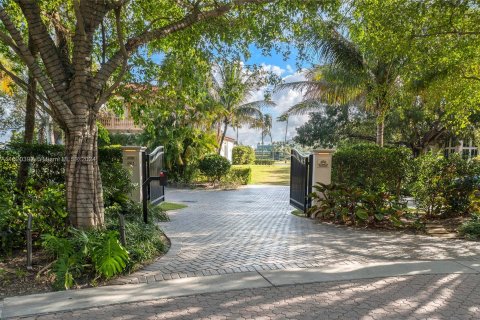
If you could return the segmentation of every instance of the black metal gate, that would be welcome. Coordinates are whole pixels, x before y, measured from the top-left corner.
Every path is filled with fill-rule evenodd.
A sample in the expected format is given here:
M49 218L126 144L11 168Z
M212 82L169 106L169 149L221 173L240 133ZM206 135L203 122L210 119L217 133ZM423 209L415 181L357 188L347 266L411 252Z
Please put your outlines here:
M290 187L290 204L296 208L305 212L311 207L311 200L308 195L312 192L312 171L313 155L305 155L292 148L291 153Z
M164 181L166 178L164 168L164 148L162 146L156 148L153 152L149 153L145 151L142 152L142 196L144 221L147 222L148 216L148 202L154 205L158 204L165 200L165 185Z

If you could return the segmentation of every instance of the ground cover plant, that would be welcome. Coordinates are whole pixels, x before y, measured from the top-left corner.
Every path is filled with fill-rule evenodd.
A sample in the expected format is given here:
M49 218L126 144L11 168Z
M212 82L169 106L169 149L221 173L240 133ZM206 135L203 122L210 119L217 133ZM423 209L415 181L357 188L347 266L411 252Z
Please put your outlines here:
M320 183L314 186L315 192L312 196L314 204L308 213L310 217L333 222L352 225L388 225L397 227L402 225L401 217L405 214L405 205L400 202L399 198L387 192L381 191L367 191L359 187L347 185L339 185L335 184L327 185Z
M167 248L166 238L155 222L169 220L165 210L158 206L152 206L149 210L151 217L149 225L143 222L141 206L129 200L127 195L133 188L130 178L130 173L121 165L122 157L121 149L117 146L107 146L100 148L100 168L104 177L103 192L106 205L106 223L101 227L85 230L76 229L69 224L66 206L64 184L60 182L64 176L63 166L46 166L44 161L59 159L63 156L63 146L22 145L20 150L16 144L0 152L1 158L0 169L5 175L0 176L0 263L5 270L10 270L0 276L1 283L7 290L6 294L35 292L49 290L51 286L56 289L66 289L100 284L115 276L132 271L162 254ZM19 154L29 154L32 160L24 191L20 193L16 188ZM32 271L25 270L25 251L26 245L25 232L29 213L32 217L32 231L34 258L34 267ZM125 227L126 243L120 244L120 234L119 215L125 216ZM27 287L22 291L15 290L15 286L23 287L24 279L34 282L31 292Z

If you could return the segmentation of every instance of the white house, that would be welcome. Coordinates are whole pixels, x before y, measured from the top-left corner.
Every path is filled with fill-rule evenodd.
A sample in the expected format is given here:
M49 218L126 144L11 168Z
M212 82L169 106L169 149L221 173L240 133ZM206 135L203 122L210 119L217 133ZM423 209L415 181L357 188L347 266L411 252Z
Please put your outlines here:
M232 162L232 155L233 147L235 146L236 140L232 138L226 136L224 139L221 150L220 155L221 155L226 158L231 162Z
M463 140L459 140L450 139L444 146L444 155L447 156L452 153L457 153L461 154L464 158L468 158L468 159L477 157L478 155L478 149L473 140L474 139Z

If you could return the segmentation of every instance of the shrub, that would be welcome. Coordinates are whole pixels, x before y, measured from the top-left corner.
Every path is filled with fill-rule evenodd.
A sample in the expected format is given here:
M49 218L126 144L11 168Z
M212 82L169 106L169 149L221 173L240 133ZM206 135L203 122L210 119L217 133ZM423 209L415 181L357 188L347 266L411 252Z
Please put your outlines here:
M0 177L4 178L4 183L11 182L15 180L18 172L18 161L12 161L12 159L15 159L19 156L17 152L11 150L7 150L3 149L4 150L0 150Z
M61 145L33 144L13 143L8 145L6 149L0 150L0 173L5 177L15 180L17 174L19 161L23 158L29 158L31 164L31 168L28 176L39 185L45 185L51 183L65 183L65 164L64 160L65 154L65 146ZM108 164L117 163L121 164L123 157L121 146L117 145L112 145L98 148L98 158L99 164L106 163Z
M19 195L16 195L12 189L6 190L0 190L0 231L5 231L9 236L7 240L9 244L10 249L25 247L25 231L27 226L28 214L32 214L32 231L34 235L34 242L37 238L37 235L45 233L61 236L65 235L68 223L65 199L65 190L63 184L53 184L38 188L33 188L29 184L22 197L21 205L15 202Z
M90 232L71 229L71 238L61 238L47 234L42 236L43 241L42 245L47 253L49 253L56 258L51 270L56 274L55 287L59 289L69 289L74 285L75 279L81 276L91 264L92 270L96 275L108 279L121 272L125 269L129 259L128 251L118 242L118 232L114 231L90 231Z
M333 156L332 181L338 184L346 184L359 187L365 190L390 192L399 196L411 169L411 164L412 158L411 153L407 148L399 147L386 147L382 148L372 144L358 144L339 149Z
M252 147L246 146L235 146L232 151L232 164L235 165L239 165L250 164L254 163L255 159L255 152Z
M220 180L224 176L227 174L231 166L230 162L222 156L217 154L212 154L206 156L199 161L199 168L202 173L213 183Z
M254 161L255 165L274 165L275 161L276 160L268 159L258 159Z
M98 150L99 163L122 163L123 159L123 153L122 149L120 145L109 145L107 146L99 147Z
M108 279L114 276L134 269L139 265L154 258L166 248L163 238L163 234L156 224L157 219L153 219L147 224L143 223L140 205L129 201L126 208L117 204L106 208L105 223L105 228L82 231L70 228L66 238L47 234L42 236L43 241L42 245L48 254L49 252L54 260L51 271L55 276L54 286L58 289L69 289L78 281L90 281L95 282L98 277ZM119 233L118 214L122 214L128 211L125 215L126 247L122 246L119 242Z
M480 239L480 216L476 215L474 215L471 220L465 222L460 226L458 230L459 234L470 240L476 240Z
M315 192L311 195L315 204L307 213L312 217L334 222L338 223L353 224L366 224L371 225L380 224L392 224L396 226L402 225L400 219L404 212L404 205L399 202L398 198L386 192L364 190L356 186L351 186L334 184L328 185L319 183L314 186Z
M39 185L43 185L51 183L65 183L64 172L65 162L64 163L65 152L64 145L31 144L19 143L13 143L8 145L7 149L0 151L3 155L6 151L9 155L8 162L16 168L13 179L15 179L17 174L18 168L20 161L29 161L30 167L29 177Z
M465 214L477 209L473 208L475 191L479 188L480 184L479 175L480 171L480 167L477 161L471 161L463 159L457 154L453 154L448 158L433 153L429 153L420 157L415 160L416 166L415 182L413 184L413 191L418 207L426 212L428 216L452 216Z
M226 176L225 180L235 183L236 182L242 185L246 185L250 183L251 181L252 176L252 172L251 168L236 168L232 167L229 172Z
M135 186L131 181L131 175L128 169L124 168L121 162L112 161L111 163L103 162L99 164L102 180L104 202L106 207L110 206L114 203L119 203L124 204L128 199L128 195L133 189L134 191Z

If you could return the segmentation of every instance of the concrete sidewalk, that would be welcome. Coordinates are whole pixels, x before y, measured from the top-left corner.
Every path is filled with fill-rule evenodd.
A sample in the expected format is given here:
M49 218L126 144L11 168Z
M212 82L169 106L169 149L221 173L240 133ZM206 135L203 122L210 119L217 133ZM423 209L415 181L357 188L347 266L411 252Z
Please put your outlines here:
M122 285L32 295L18 297L6 298L3 303L3 312L0 317L4 319L23 316L54 313L82 309L89 309L119 304L195 295L236 290L245 290L302 284L382 278L419 275L471 274L480 277L480 261L460 261L446 260L444 261L404 261L346 265L314 268L247 272L240 273L178 279L146 284Z

